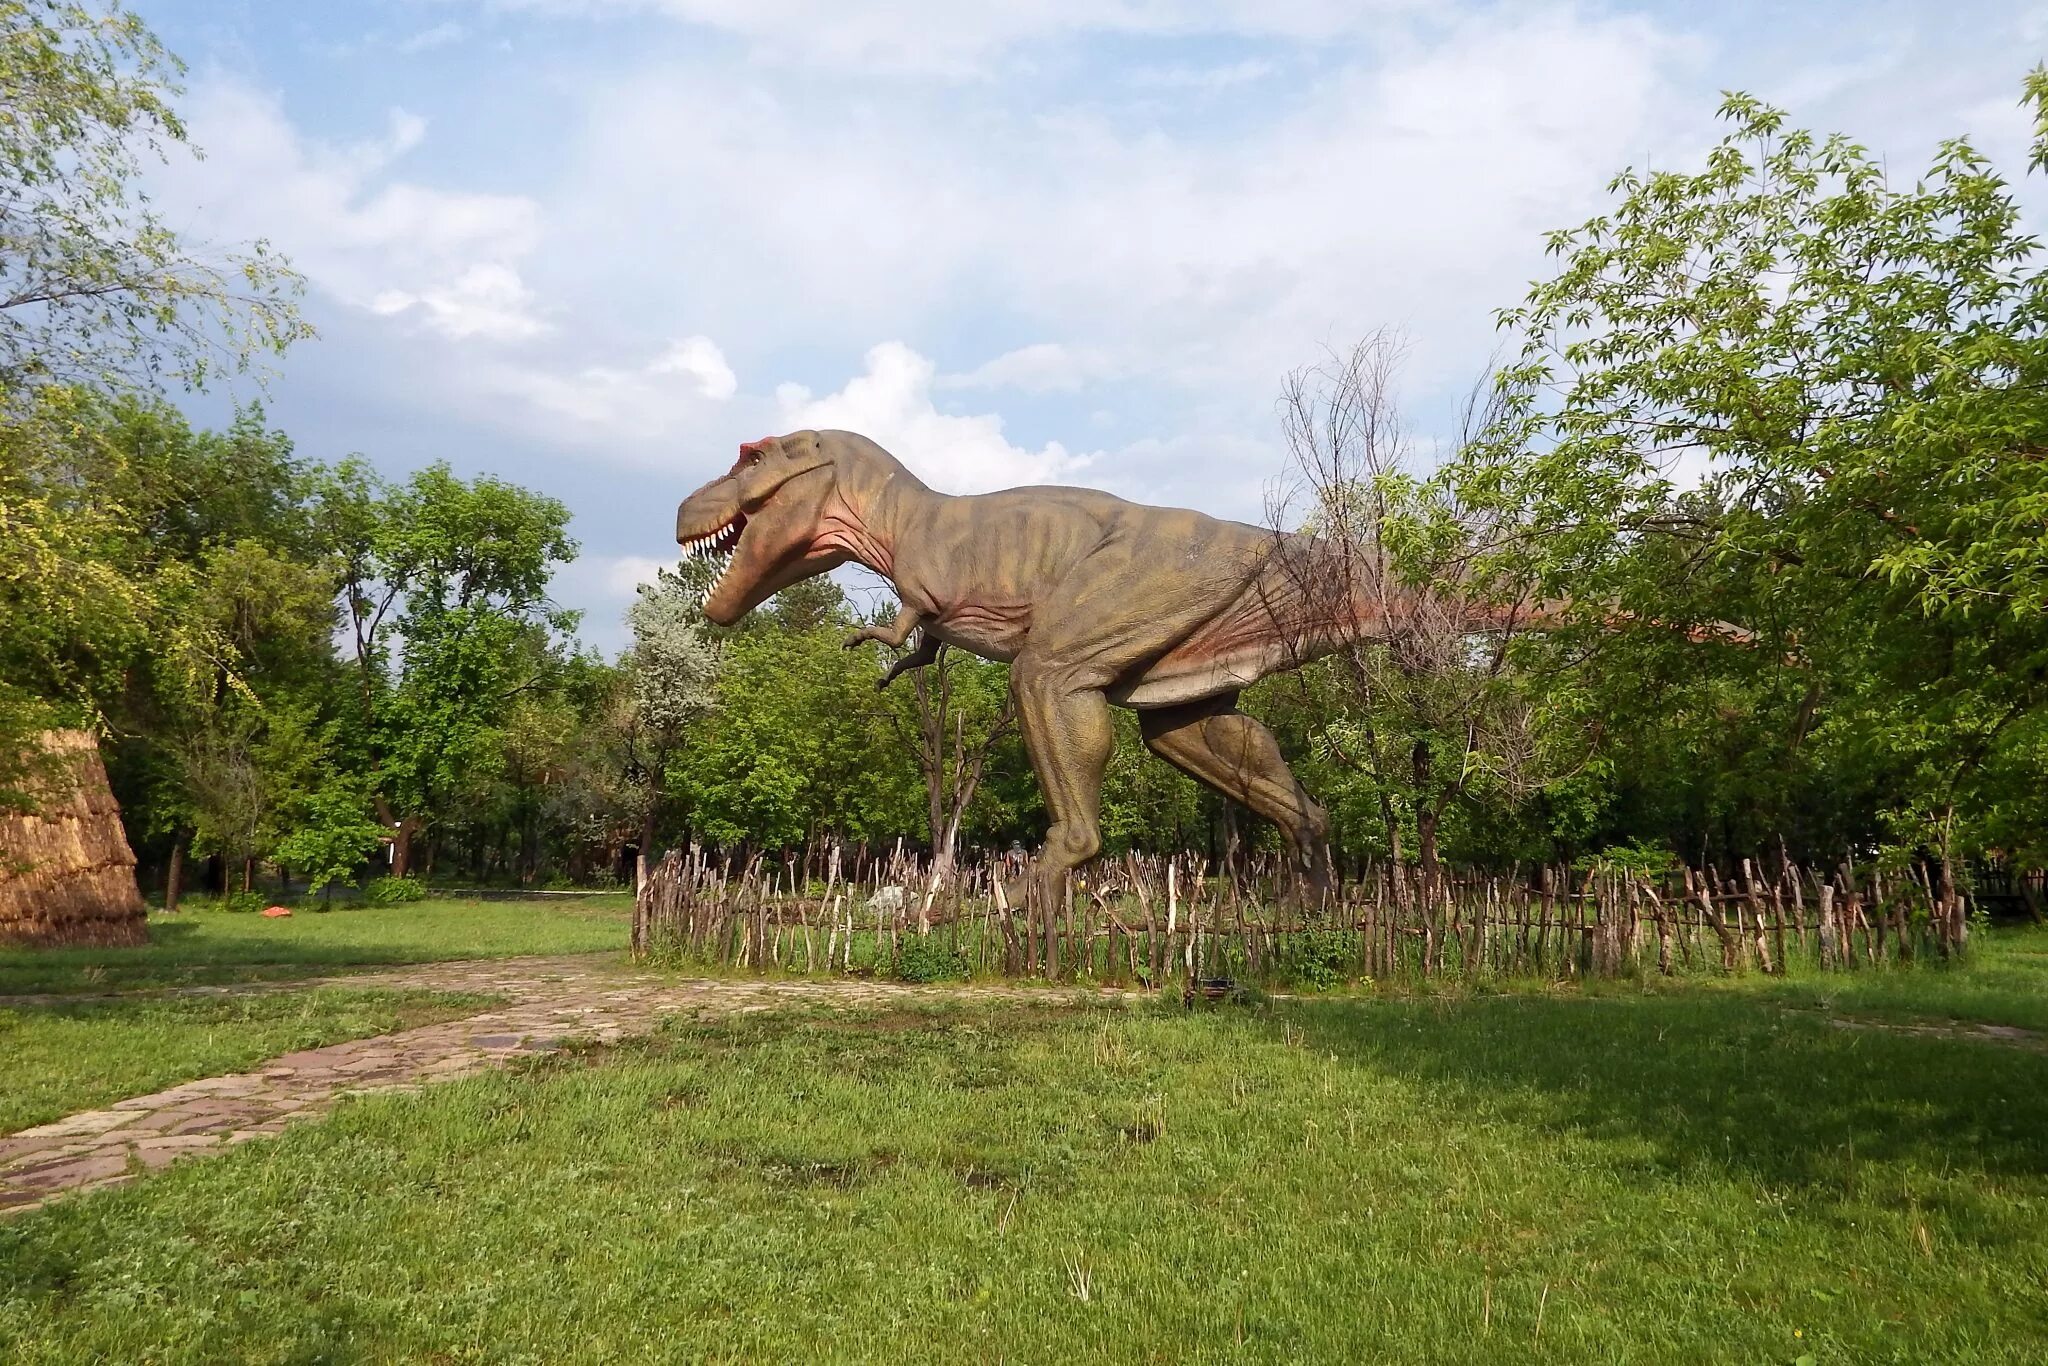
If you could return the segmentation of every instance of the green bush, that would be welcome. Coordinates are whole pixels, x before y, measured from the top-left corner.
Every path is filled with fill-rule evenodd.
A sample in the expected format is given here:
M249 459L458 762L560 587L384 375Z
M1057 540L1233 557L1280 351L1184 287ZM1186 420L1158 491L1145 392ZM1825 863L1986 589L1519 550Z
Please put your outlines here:
M899 943L895 967L895 976L904 982L920 983L964 979L969 975L968 964L963 954L948 943L932 935L905 936Z
M231 912L244 913L260 912L272 903L262 892L251 891L232 891L221 894L214 902L215 909Z
M371 881L364 886L362 895L365 902L375 905L388 905L422 901L427 895L427 890L421 882L410 877L380 877Z
M1352 975L1356 953L1356 938L1347 931L1328 929L1307 931L1293 936L1283 961L1282 972L1291 984L1308 990L1321 991L1330 989L1344 982Z

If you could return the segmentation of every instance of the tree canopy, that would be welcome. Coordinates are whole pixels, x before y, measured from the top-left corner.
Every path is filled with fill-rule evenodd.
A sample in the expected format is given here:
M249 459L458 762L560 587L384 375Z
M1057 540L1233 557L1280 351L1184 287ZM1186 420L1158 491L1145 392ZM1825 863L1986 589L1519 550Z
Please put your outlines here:
M1799 810L1877 818L1891 839L1948 843L1969 823L1974 846L2038 839L2045 813L2022 774L2039 748L2048 657L2048 526L2048 278L2006 180L1965 141L1945 142L1922 177L1901 185L1857 143L1788 128L1785 113L1738 94L1722 106L1729 132L1696 172L1624 173L1613 182L1615 209L1549 240L1560 269L1499 318L1520 351L1500 380L1506 411L1486 440L1466 446L1452 480L1469 497L1507 511L1529 532L1503 545L1490 568L1578 603L1589 621L1621 611L1652 626L1604 651L1590 673L1617 709L1693 730L1703 715L1727 712L1749 775L1735 788L1769 820L1797 825ZM1683 650L1665 627L1731 621L1753 635L1746 647ZM2048 118L2048 78L2036 72L2026 97Z

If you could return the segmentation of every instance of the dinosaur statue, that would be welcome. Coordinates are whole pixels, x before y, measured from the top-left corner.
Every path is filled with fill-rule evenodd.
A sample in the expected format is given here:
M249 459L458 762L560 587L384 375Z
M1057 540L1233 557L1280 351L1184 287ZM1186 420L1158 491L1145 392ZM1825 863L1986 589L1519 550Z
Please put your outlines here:
M1326 880L1326 816L1289 769L1270 730L1235 707L1241 688L1361 637L1394 631L1419 598L1352 594L1316 555L1320 542L1184 510L1142 505L1086 488L1030 487L968 497L934 493L878 444L853 432L807 430L744 444L733 470L693 493L678 508L676 534L684 550L724 562L702 605L711 622L730 625L783 588L852 560L891 580L902 607L893 624L857 630L847 646L873 640L899 649L918 631L917 647L895 662L881 683L931 660L942 643L1008 664L1023 737L1052 820L1032 877L1039 906L1056 905L1063 875L1098 852L1101 782L1112 745L1109 706L1136 709L1145 745L1168 763L1278 824L1313 882Z

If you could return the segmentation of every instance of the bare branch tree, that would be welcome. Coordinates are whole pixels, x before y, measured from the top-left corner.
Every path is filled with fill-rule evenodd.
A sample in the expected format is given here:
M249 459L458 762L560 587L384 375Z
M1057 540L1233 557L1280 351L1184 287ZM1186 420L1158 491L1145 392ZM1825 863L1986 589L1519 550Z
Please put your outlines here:
M940 646L932 665L911 672L911 700L907 716L892 710L892 723L913 753L926 786L935 887L950 878L957 856L959 835L993 749L1017 725L1014 698L1008 688L963 690L962 669L987 666L963 663L949 647Z
M1268 493L1267 518L1296 628L1289 635L1305 657L1329 655L1344 704L1316 736L1330 758L1364 776L1377 797L1390 853L1402 859L1405 828L1415 830L1417 860L1428 879L1439 870L1438 834L1445 811L1479 786L1519 794L1544 782L1533 709L1513 686L1512 648L1515 638L1544 617L1539 605L1517 596L1501 602L1476 576L1474 567L1513 527L1415 471L1413 446L1393 392L1404 346L1392 333L1380 332L1287 377L1278 403L1290 457L1287 477ZM1478 441L1499 417L1496 387L1483 378L1467 398L1457 441Z

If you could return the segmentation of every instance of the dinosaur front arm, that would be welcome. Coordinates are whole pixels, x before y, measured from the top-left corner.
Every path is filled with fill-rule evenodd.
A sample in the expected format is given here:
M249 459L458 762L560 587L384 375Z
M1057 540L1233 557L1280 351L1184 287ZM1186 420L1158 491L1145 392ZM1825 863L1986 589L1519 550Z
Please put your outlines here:
M869 625L854 631L845 642L845 648L851 649L870 641L880 642L893 648L901 648L908 639L925 621L924 613L904 604L894 621L887 627ZM876 685L878 690L886 688L895 678L908 671L934 662L941 642L926 629L920 633L917 645L908 653L893 661Z
M894 648L901 648L913 630L924 622L924 614L907 605L902 605L894 621L887 627L869 625L854 631L845 642L845 648L851 649L870 641L877 641Z
M887 688L894 679L903 673L934 663L943 643L929 631L921 631L916 648L895 660L876 684L878 690Z

